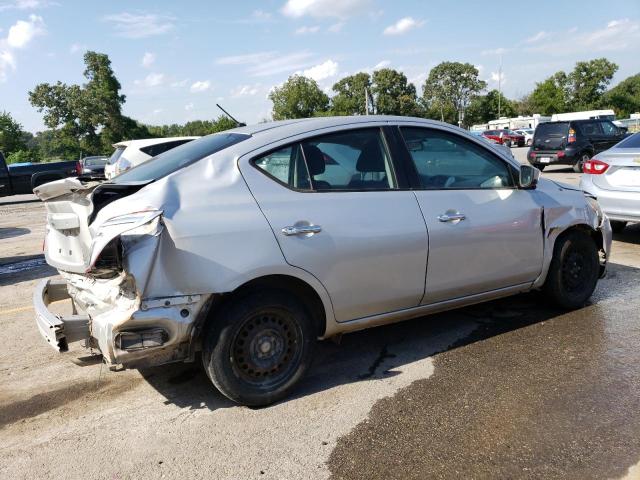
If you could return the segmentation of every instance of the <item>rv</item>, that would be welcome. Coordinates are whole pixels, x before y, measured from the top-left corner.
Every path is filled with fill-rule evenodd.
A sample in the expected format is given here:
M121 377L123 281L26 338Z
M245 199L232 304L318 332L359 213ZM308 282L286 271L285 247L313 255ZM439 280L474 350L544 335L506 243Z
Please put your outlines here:
M575 112L566 113L558 114L553 114L550 121L562 121L581 120L596 119L615 120L615 112L610 109L606 110L598 110Z

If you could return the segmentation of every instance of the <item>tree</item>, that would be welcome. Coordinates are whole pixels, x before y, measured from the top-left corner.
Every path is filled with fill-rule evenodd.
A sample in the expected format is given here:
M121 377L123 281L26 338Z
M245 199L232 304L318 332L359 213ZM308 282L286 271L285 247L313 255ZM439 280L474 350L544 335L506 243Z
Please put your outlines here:
M3 152L7 157L12 153L16 151L22 150L27 148L25 138L25 133L22 129L22 125L13 119L11 115L7 112L0 112L0 152Z
M489 92L485 95L480 95L473 97L470 103L465 116L465 124L469 125L477 123L486 123L492 120L499 118L498 111L498 106L500 103L500 116L511 117L516 116L516 109L514 103L495 89Z
M343 78L333 85L332 90L337 93L332 99L332 113L339 115L362 115L366 114L365 90L371 88L371 78L369 74L364 72L360 72Z
M451 62L443 62L431 69L423 88L423 99L428 108L440 111L442 121L446 120L444 114L446 109L453 109L457 114L458 123L463 123L464 113L470 102L472 97L478 94L486 88L486 82L479 79L479 73L476 67L469 63Z
M600 58L589 61L581 62L577 62L574 69L568 76L571 93L571 107L575 110L590 110L596 108L601 104L602 96L618 68L616 64L607 60L606 58Z
M221 115L217 119L212 121L206 120L197 120L188 122L182 126L177 124L158 126L146 126L151 136L156 137L189 136L203 136L237 127L236 122L225 115Z
M28 94L31 104L44 114L45 125L54 131L59 144L65 146L64 151L78 154L82 151L93 153L107 153L111 151L111 144L127 138L144 136L145 130L134 120L122 115L121 108L126 96L119 94L121 86L112 69L110 60L106 54L89 51L84 54L85 69L84 74L87 81L84 85L69 85L59 82L53 85L47 83L39 84Z
M374 72L372 76L372 93L374 98L376 113L386 115L419 116L420 112L416 97L416 89L414 85L408 82L407 77L402 73L396 70L385 68Z
M542 82L537 83L535 88L529 97L531 106L535 112L548 116L557 113L566 112L569 108L569 87L567 75L563 72L558 72Z
M605 93L601 103L604 108L612 108L619 118L628 118L631 113L640 112L640 73L627 78Z
M292 75L281 87L275 87L269 95L269 99L273 102L273 106L272 115L274 120L312 117L318 113L328 110L329 106L329 98L319 87L317 83L312 79L298 75Z

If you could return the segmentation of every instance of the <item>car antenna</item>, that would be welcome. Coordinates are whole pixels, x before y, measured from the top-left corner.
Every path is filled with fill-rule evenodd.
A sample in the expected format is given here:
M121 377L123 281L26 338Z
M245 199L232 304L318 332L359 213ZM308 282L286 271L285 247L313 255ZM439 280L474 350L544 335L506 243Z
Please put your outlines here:
M242 127L246 126L246 123L240 122L232 116L222 107L218 104L216 102L216 106L225 114L232 120L236 123L236 127Z

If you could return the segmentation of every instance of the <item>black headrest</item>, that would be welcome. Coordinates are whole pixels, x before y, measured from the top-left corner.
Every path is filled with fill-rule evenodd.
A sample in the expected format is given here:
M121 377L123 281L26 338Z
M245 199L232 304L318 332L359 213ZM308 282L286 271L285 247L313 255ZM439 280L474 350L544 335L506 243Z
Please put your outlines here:
M325 172L325 164L324 155L318 147L314 145L304 144L304 151L305 157L309 171L309 175L313 176L321 174Z
M357 171L362 172L385 172L385 161L381 151L380 145L375 141L371 141L366 144L357 160L356 167Z

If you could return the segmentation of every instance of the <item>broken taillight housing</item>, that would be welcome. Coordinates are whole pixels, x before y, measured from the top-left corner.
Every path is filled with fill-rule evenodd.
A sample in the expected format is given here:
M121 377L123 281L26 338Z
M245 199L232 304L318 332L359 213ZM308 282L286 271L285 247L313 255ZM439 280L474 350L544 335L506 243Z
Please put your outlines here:
M594 158L583 163L583 172L587 174L597 175L602 174L609 168L609 164L598 159Z

